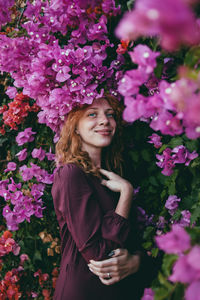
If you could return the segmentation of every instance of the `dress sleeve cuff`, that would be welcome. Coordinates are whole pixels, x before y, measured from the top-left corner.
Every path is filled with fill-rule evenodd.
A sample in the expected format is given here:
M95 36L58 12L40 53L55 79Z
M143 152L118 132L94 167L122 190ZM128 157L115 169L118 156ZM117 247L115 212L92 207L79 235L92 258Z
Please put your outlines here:
M120 247L123 247L126 241L130 231L130 225L129 220L128 220L115 212L114 210L110 210L112 211L108 211L104 216L103 222L102 225L102 234L103 238L114 241L114 242L119 244Z

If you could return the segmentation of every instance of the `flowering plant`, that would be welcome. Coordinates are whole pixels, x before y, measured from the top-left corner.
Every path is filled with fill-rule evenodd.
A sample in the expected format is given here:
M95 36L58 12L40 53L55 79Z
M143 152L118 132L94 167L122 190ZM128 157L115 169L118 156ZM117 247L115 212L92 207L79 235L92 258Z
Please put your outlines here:
M0 93L1 97L0 118L0 131L1 175L0 182L1 212L0 263L1 273L0 296L4 299L52 299L59 267L60 255L59 233L50 193L54 170L54 145L58 138L61 127L69 111L76 105L88 103L107 92L119 98L124 104L123 117L127 124L124 129L124 142L130 161L129 166L132 180L135 187L139 187L136 197L144 251L161 261L157 268L157 274L151 284L144 292L142 300L153 299L159 300L182 299L184 294L187 300L198 300L193 296L199 293L199 266L193 262L199 258L199 239L200 203L199 199L200 185L199 181L200 89L199 2L194 0L167 0L163 1L155 0L117 1L111 0L80 1L68 0L15 0L4 1L0 0ZM191 270L183 275L186 268Z

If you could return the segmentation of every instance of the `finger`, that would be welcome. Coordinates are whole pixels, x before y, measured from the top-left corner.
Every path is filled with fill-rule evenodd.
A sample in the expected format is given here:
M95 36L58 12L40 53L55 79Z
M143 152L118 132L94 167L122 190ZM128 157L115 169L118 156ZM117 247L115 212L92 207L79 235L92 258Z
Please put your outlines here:
M119 273L117 272L115 267L110 267L100 268L96 267L91 264L88 265L88 266L90 270L90 271L99 276L103 277L107 277L108 272L109 273L113 273L111 274L116 275Z
M102 179L101 182L102 185L107 186L107 180Z
M126 249L118 248L120 249L115 249L114 251L114 255L113 253L112 257L116 257L121 256L126 254L127 250Z
M113 277L109 279L106 279L102 277L99 277L99 278L103 284L107 285L111 285L119 281L120 279L117 278L119 277Z
M91 264L96 267L103 268L115 265L117 264L117 258L109 258L111 259L107 259L102 261L98 261L90 260L90 264Z
M109 171L104 169L99 169L99 170L101 173L109 178L110 178L110 177L112 174L113 173Z

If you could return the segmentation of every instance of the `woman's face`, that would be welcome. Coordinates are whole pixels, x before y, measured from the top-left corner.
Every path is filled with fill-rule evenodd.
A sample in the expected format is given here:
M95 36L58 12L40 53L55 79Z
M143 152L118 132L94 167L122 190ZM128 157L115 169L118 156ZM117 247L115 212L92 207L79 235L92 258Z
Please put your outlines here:
M115 133L116 127L116 122L114 118L114 113L113 109L106 100L102 99L95 99L91 105L86 108L83 114L78 123L77 132L80 136L82 140L82 150L87 151L89 154L91 150L100 149L109 146Z

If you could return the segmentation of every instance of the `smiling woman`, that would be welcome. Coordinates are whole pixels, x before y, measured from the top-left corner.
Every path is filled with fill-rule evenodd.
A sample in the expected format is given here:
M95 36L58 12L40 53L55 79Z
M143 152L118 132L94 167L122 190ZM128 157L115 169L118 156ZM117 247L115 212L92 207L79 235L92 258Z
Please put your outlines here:
M113 97L105 95L102 99L95 99L92 104L74 108L70 113L61 131L61 135L56 147L56 152L58 168L55 174L52 192L55 210L60 228L62 247L62 257L60 271L54 296L55 300L90 300L127 299L131 294L131 299L138 299L137 284L134 280L129 281L130 275L137 272L140 264L139 255L131 255L128 251L132 241L132 248L138 251L135 237L131 232L132 228L128 219L132 204L133 194L133 188L130 182L121 177L122 173L122 163L121 154L122 150L121 135L122 123L121 119L122 109L119 101ZM111 252L116 249L114 258L101 269L95 266L95 262L109 259ZM134 294L128 292L133 288L134 283ZM101 168L103 166L115 173Z

